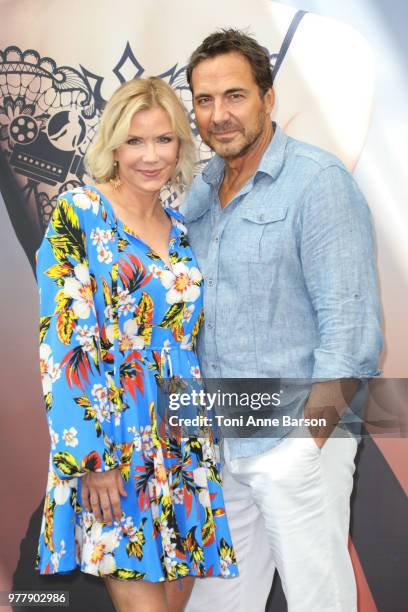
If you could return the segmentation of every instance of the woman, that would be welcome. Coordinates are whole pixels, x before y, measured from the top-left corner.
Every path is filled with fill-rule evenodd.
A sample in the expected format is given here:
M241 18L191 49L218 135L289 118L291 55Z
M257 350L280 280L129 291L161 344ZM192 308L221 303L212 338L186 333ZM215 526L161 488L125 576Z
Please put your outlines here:
M186 114L174 91L159 78L132 80L119 88L106 106L96 139L87 156L88 167L97 184L61 194L37 258L37 276L41 298L41 371L52 444L47 491L37 564L41 573L67 572L79 566L86 573L102 576L117 610L183 611L196 576L235 576L237 569L225 515L212 437L181 439L166 430L165 418L158 419L158 386L164 378L200 377L193 344L202 321L202 277L190 248L180 213L162 206L159 192L169 182L179 186L191 180L194 148ZM183 578L181 590L177 588L177 578Z

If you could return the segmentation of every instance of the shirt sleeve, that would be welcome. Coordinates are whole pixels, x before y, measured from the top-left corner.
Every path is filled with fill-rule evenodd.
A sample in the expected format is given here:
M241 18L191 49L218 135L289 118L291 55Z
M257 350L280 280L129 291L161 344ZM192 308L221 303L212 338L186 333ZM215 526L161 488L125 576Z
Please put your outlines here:
M101 472L118 466L111 428L110 391L104 374L99 326L94 303L96 280L89 270L86 248L86 238L80 219L84 212L76 208L67 194L59 198L43 241L37 253L37 280L40 296L40 364L43 392L51 440L51 461L59 477L65 479L80 476L89 471Z
M316 316L319 334L319 343L314 352L313 379L362 378L379 375L378 365L382 344L380 309L375 261L376 257L370 211L352 176L343 168L333 165L320 171L309 188L299 217L301 237L300 243L301 261L306 285Z

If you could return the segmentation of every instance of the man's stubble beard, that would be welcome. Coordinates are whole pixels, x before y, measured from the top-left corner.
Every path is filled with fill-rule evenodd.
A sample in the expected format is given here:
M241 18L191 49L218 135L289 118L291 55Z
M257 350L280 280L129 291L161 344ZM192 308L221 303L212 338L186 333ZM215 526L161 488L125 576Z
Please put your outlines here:
M224 159L229 160L237 159L245 155L254 147L264 131L266 123L270 119L261 111L258 115L257 127L246 135L244 142L238 151L229 153L228 150L229 144L221 145L220 151L216 151L218 147L213 147L211 138L202 138L206 145L210 147L215 153ZM245 135L245 128L243 134Z

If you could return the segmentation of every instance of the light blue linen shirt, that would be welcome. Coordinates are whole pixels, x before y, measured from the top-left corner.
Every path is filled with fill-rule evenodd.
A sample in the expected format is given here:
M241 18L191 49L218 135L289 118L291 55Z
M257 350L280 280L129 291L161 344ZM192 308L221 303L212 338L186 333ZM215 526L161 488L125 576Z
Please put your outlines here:
M196 179L182 207L190 241L204 277L204 301L205 323L198 341L198 350L203 376L209 378L298 378L311 379L365 378L379 375L378 362L382 344L373 234L369 209L353 177L336 157L318 148L289 137L274 123L275 132L255 174L223 210L220 205L218 191L223 177L224 161L216 155ZM280 440L276 438L229 439L231 458L259 454L275 446Z

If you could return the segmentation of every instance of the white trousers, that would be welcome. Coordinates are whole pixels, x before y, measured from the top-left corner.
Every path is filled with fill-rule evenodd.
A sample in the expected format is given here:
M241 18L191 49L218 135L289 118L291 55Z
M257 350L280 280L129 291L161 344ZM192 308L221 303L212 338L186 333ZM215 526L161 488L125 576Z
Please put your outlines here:
M229 579L215 578L197 579L186 612L212 612L221 608L225 612L264 612L275 570L278 570L290 612L357 612L356 584L348 547L350 511L350 496L353 488L354 460L358 443L348 434L336 429L336 435L329 438L320 451L308 430L303 430L303 437L290 436L273 449L258 456L230 460L227 440L225 446L226 460L223 471L223 489L226 509L240 574L238 578Z

